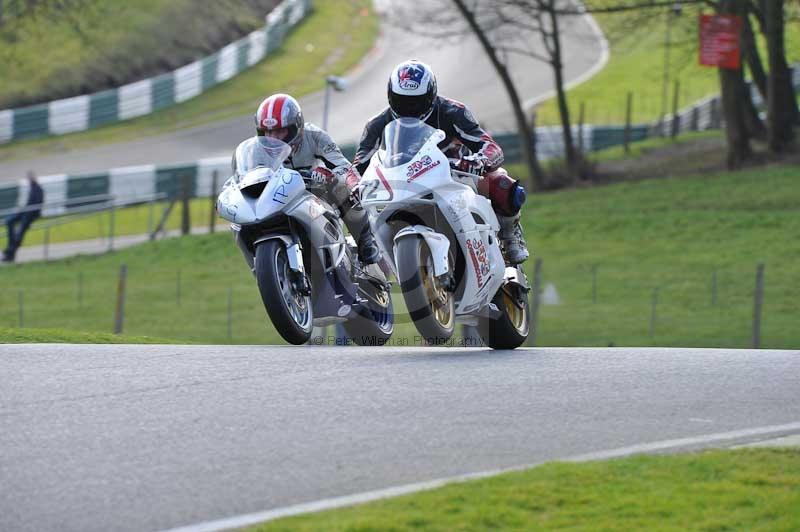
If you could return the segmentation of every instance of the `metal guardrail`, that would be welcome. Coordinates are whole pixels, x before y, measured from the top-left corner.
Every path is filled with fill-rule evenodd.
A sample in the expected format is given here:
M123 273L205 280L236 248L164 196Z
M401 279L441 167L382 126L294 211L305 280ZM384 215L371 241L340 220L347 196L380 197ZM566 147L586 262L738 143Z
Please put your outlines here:
M43 231L44 235L42 244L44 261L49 260L50 236L50 231L54 227L70 224L103 212L110 212L108 232L104 237L108 239L108 250L113 251L116 228L116 211L121 208L145 204L150 206L147 233L152 241L159 231L163 231L163 225L166 217L174 205L174 200L165 210L158 227L154 229L155 218L154 214L155 204L169 198L168 193L158 193L128 201L119 201L112 195L96 195L56 202L47 202L14 209L7 209L0 212L3 219L11 214L36 211L48 207L58 207L74 205L83 205L70 210L67 214L47 220L39 224L32 225L29 231ZM7 240L6 231L1 231L0 236L0 241Z
M69 207L73 205L81 205L89 202L94 203L107 202L114 199L112 195L105 194L97 195L76 198L71 198L63 201L49 202L29 205L22 207L11 208L0 210L0 217L4 217L13 214L28 212L39 211L49 207Z

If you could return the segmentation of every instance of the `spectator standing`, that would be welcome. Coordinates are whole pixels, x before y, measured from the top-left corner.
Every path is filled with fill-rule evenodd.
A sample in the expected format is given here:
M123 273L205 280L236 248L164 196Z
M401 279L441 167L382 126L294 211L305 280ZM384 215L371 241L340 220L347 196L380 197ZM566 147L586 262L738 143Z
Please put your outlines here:
M3 251L2 262L14 262L17 250L23 241L24 235L34 220L40 217L41 213L41 206L44 200L44 193L42 188L37 181L33 171L28 171L27 176L29 184L29 193L25 208L7 217L6 222L8 234L8 241L7 248Z

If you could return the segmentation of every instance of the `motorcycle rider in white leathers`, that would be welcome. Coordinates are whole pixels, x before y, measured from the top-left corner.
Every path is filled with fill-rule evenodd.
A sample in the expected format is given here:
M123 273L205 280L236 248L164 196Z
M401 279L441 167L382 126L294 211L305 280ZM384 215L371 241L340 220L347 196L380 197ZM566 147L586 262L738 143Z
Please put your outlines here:
M283 141L293 149L283 166L296 170L309 170L313 179L326 185L328 199L339 208L346 226L357 243L359 257L364 264L377 263L380 257L379 249L370 230L367 215L350 192L358 183L360 177L355 167L342 153L339 147L327 132L311 123L304 123L301 109L298 102L291 96L284 94L275 94L265 99L259 106L254 116L257 135L273 137Z

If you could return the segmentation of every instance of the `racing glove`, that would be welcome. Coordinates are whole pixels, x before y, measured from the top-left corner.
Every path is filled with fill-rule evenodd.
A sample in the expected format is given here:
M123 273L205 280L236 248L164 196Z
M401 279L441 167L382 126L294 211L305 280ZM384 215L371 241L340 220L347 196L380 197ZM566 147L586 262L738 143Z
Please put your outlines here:
M316 185L320 186L325 185L329 185L334 182L335 178L334 173L324 167L319 166L312 169L311 174L311 179Z
M469 155L465 156L460 159L457 164L456 169L463 172L466 172L478 175L483 175L489 166L489 162L487 157L479 153Z

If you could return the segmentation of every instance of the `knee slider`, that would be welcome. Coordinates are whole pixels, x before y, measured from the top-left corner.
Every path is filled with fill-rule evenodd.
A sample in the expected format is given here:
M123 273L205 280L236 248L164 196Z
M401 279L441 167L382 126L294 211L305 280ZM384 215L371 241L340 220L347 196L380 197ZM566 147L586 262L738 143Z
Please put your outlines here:
M526 200L526 192L523 186L516 180L510 177L502 167L485 175L479 183L478 188L479 192L490 200L494 209L503 215L508 216L516 215Z

